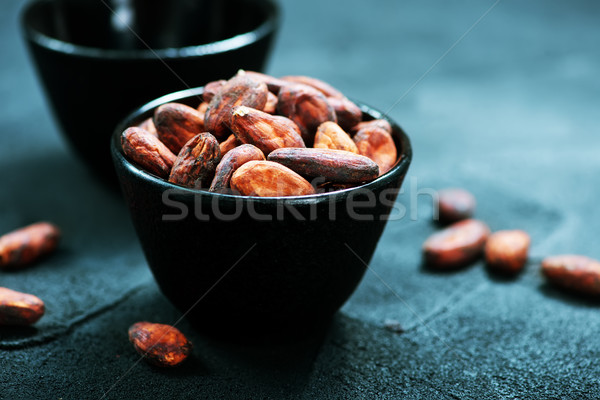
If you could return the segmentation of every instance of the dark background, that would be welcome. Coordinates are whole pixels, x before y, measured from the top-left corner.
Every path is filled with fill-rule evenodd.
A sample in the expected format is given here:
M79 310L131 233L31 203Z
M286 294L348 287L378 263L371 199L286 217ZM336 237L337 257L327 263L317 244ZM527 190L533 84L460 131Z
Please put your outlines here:
M490 8L492 1L282 1L285 19L267 71L275 75L302 74L321 78L351 96L386 112L399 98L403 98L389 113L411 136L415 157L398 201L410 211L406 217L389 223L363 283L335 318L329 331L295 345L234 345L201 336L185 320L177 325L195 344L194 356L177 370L160 370L140 361L127 339L127 328L139 319L174 324L181 315L161 296L146 266L121 198L99 184L72 154L55 127L18 30L18 15L23 1L3 0L0 7L0 227L1 233L44 218L60 225L65 236L58 253L39 266L19 272L0 272L0 285L36 294L47 302L47 315L31 330L0 328L0 398L79 399L120 398L275 398L490 398L600 398L600 325L599 302L564 294L545 283L539 272L539 262L546 255L575 252L598 258L600 146L599 123L600 78L600 3L593 1L503 0L436 65L436 61ZM433 273L421 268L420 243L437 228L431 221L431 199L418 191L457 185L471 190L479 200L477 215L495 229L522 228L532 235L531 257L524 273L511 280L489 274L481 262L454 273ZM397 319L406 331L399 335L383 327L386 319Z

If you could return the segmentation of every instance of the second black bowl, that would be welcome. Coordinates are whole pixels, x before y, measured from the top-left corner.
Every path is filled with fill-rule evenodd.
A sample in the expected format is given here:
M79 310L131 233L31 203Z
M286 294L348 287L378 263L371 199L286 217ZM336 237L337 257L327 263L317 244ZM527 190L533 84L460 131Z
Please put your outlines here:
M50 104L63 133L79 156L100 177L116 183L107 143L116 124L137 107L165 93L203 85L210 81L234 75L239 68L260 71L264 68L279 21L279 10L274 0L184 1L141 1L121 2L131 7L108 9L108 3L94 0L37 0L29 3L22 14L23 32Z

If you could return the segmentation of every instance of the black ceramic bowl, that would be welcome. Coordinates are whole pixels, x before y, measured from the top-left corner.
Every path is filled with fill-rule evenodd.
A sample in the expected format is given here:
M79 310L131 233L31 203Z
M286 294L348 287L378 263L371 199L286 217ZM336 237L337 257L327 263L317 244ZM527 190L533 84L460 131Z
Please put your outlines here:
M150 116L160 104L172 101L197 106L201 92L200 88L167 95L147 104L131 115L117 127L113 135L111 149L117 174L147 261L163 293L202 330L241 337L253 337L270 333L302 334L317 326L323 326L351 295L360 281L373 254L411 160L412 152L409 140L400 127L392 122L394 139L401 157L393 169L377 179L358 188L307 196L266 198L237 196L184 188L170 183L139 168L124 157L120 141L122 131ZM366 119L383 117L380 113L361 104Z
M28 47L59 125L72 146L83 160L101 177L114 183L115 179L108 148L109 136L118 122L139 106L163 94L203 85L211 80L234 75L238 69L263 70L279 21L279 13L275 0L179 0L163 1L153 0L117 2L94 0L38 0L29 2L23 11L21 23ZM110 9L106 6L118 3L129 5Z

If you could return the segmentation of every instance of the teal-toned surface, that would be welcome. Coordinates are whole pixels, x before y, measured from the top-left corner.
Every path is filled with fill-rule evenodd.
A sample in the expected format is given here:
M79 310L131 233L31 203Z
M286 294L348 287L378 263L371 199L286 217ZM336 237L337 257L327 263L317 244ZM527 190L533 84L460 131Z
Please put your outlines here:
M0 272L0 285L33 293L47 301L47 315L31 330L0 329L0 399L100 399L172 398L275 399L421 398L526 399L551 398L576 399L600 398L600 302L578 299L546 285L539 273L539 262L546 254L579 253L598 258L600 149L600 89L599 4L594 1L529 1L503 0L419 82L420 78L487 10L494 2L454 1L282 1L284 21L267 71L275 75L304 74L324 79L350 96L384 111L404 96L390 114L410 136L415 156L398 202L416 214L389 223L360 287L336 317L328 331L295 345L234 345L200 336L185 319L177 325L195 343L193 358L177 369L160 370L140 362L127 339L127 327L141 319L174 324L181 315L159 292L150 275L121 198L98 183L66 146L55 126L19 34L17 15L23 1L4 0L0 6L0 99L0 232L43 218L62 226L64 238L58 253L37 267L13 273ZM431 221L430 198L419 191L457 185L472 190L479 202L476 216L488 222L492 229L523 228L532 235L531 259L524 273L512 280L489 275L481 262L454 273L433 273L421 267L420 245L437 227ZM406 331L400 335L384 328L384 320L397 319Z

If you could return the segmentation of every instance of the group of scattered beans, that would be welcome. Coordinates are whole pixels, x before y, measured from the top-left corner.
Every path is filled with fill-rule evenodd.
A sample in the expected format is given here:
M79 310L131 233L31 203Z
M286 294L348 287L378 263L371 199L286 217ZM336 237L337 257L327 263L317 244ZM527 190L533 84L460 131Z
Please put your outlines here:
M38 222L13 231L0 236L0 270L7 271L15 271L30 267L46 258L57 249L61 235L59 228L54 224L47 222ZM138 352L151 363L161 366L175 366L182 362L190 354L192 346L182 333L174 327L167 325L145 322L140 322L131 326L129 333L130 340ZM4 326L27 326L35 324L44 316L46 310L44 302L37 296L3 287L0 287L0 329Z
M436 269L451 269L464 266L483 256L488 267L494 271L506 274L518 274L526 266L531 237L523 230L503 230L491 233L489 227L483 222L472 218L476 205L476 200L472 194L462 189L451 188L438 191L438 199L439 221L450 225L430 236L423 244L423 255L426 265ZM541 263L541 271L550 282L561 288L586 295L600 296L600 262L591 258L579 255L559 255L545 258Z

